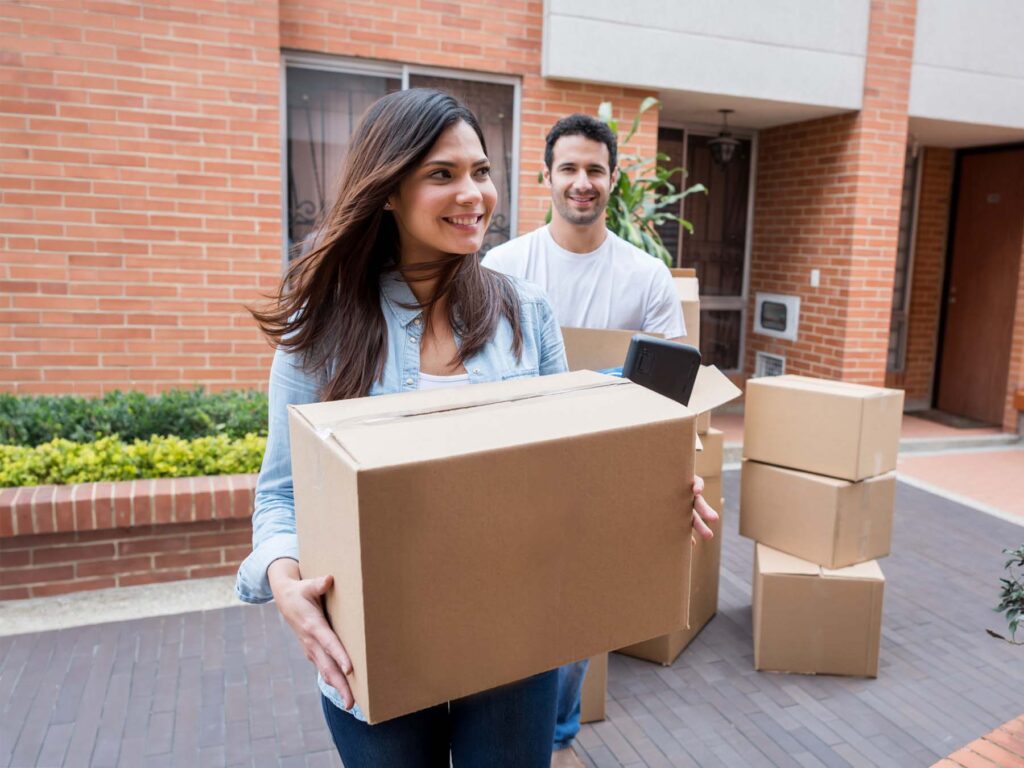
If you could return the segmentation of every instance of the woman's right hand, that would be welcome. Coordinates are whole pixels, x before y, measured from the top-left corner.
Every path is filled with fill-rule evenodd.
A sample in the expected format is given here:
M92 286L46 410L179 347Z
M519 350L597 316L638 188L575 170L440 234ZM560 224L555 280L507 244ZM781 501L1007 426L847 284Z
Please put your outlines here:
M327 622L322 609L320 599L333 584L333 577L329 575L313 579L301 579L298 561L286 558L273 561L268 569L267 574L276 604L302 645L307 659L314 663L324 680L341 694L346 710L353 706L354 698L345 675L352 672L351 660L337 636Z

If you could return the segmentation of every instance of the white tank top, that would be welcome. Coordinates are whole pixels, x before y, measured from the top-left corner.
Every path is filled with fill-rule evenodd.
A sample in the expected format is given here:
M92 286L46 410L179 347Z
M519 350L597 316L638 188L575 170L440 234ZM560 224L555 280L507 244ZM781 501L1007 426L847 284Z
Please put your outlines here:
M469 373L443 376L429 374L421 371L419 374L418 390L432 390L470 384Z

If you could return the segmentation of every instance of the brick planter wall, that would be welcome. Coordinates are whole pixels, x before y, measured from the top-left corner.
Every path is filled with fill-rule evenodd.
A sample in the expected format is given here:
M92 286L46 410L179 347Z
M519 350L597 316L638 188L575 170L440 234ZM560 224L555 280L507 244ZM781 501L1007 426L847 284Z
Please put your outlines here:
M0 490L0 599L18 599L104 588L232 574L250 550L251 516L256 475L224 476L38 486Z

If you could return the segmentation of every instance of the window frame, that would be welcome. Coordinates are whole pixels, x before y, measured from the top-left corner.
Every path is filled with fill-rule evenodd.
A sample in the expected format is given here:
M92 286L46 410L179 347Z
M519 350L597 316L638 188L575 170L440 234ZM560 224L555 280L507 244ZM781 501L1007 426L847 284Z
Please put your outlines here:
M750 172L748 190L748 200L745 232L742 292L740 296L709 296L699 294L700 310L719 311L739 311L741 315L738 356L738 367L733 369L722 369L725 374L743 375L745 368L745 354L752 245L758 160L759 132L755 129L735 129L730 126L730 133L736 138L745 139L751 142ZM671 121L664 121L657 126L683 131L683 153L680 166L687 168L689 135L715 137L722 131L721 127L708 124ZM680 237L674 259L676 264L681 264L685 234ZM678 215L682 216L685 201L681 201Z
M509 85L513 87L512 157L510 171L510 209L509 216L510 236L515 238L518 228L520 157L520 132L522 83L520 77L450 68L434 67L380 60L358 59L334 55L288 50L282 50L280 57L281 72L279 95L279 137L281 177L281 245L282 271L287 269L289 261L288 234L288 187L287 147L288 137L287 102L287 71L289 66L343 74L373 76L400 80L402 90L408 90L411 75L419 75L450 78L458 80Z

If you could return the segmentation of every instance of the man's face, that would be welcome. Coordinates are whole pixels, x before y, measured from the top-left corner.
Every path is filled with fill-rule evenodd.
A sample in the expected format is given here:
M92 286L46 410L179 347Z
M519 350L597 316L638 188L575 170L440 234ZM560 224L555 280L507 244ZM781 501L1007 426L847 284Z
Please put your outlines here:
M545 170L545 179L551 186L553 204L556 212L566 221L575 225L589 225L600 219L607 205L611 186L614 182L614 176L609 167L610 158L607 146L603 142L592 140L581 135L567 135L558 139L553 147L552 168Z

